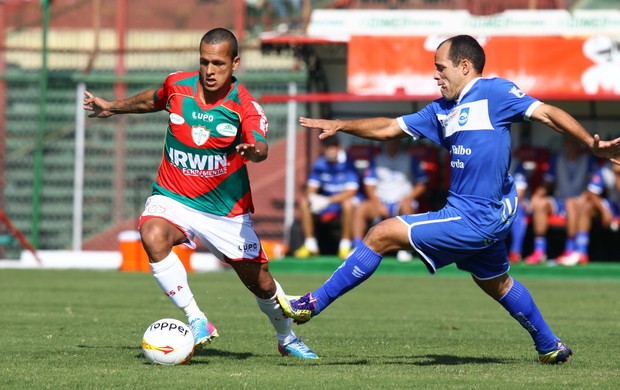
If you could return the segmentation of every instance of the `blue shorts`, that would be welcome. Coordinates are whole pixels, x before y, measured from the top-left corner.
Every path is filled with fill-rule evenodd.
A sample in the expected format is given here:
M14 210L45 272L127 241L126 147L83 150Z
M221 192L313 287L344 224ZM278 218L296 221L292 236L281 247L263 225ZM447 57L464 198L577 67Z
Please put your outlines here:
M566 212L565 199L552 196L549 196L548 199L551 204L551 214L554 215L566 217Z
M507 248L504 240L491 240L484 237L470 226L463 218L460 211L452 207L447 206L438 211L419 214L405 215L397 217L407 225L409 230L410 243L417 252L431 274L435 273L437 269L444 267L453 263L460 269L471 273L478 279L492 279L509 271L509 265Z

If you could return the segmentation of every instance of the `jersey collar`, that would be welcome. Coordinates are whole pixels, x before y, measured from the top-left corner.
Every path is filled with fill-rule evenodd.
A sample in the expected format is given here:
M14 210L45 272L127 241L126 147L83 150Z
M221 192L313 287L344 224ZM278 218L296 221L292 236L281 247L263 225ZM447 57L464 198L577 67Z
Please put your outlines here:
M461 101L462 99L465 95L481 77L477 77L477 78L472 79L464 88L461 92L458 99L457 99L455 103L458 105Z

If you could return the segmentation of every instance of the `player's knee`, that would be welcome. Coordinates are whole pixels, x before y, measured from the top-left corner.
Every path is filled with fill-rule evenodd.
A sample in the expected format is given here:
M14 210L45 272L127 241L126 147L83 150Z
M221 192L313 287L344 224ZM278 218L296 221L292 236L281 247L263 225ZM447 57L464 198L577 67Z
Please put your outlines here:
M397 238L397 232L390 220L386 220L372 227L368 232L364 239L364 243L371 249L377 253L382 254L395 250L402 249Z
M243 281L246 287L256 296L262 299L268 299L272 297L276 294L277 289L275 283L272 279L268 280L265 278L259 278L259 280L252 281L247 279Z
M172 249L173 243L164 229L157 225L151 225L149 226L143 226L140 231L142 244L152 262L160 261L168 255Z

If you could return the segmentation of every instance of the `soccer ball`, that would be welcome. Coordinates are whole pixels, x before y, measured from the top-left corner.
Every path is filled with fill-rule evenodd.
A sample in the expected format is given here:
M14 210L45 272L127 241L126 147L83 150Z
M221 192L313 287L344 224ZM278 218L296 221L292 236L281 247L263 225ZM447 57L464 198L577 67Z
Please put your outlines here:
M157 321L150 325L146 330L142 339L142 348L145 359L151 364L168 365L187 364L191 358L194 352L194 342L193 335L190 328L184 323L178 320L170 318L165 318Z

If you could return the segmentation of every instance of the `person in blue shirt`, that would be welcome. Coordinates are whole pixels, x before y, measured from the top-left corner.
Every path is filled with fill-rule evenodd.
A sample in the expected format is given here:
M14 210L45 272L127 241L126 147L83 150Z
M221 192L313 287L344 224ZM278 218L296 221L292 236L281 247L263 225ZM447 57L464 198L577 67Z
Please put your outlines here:
M577 211L577 216L566 223L574 223L572 230L576 232L575 245L572 251L561 256L557 259L557 264L564 266L587 265L589 261L588 253L590 232L594 218L599 218L601 226L617 231L620 214L620 165L605 164L594 174L586 190L580 197L581 206Z
M429 178L420 161L414 156L404 150L401 139L396 138L384 142L384 150L371 161L370 165L364 172L363 181L366 197L356 209L353 220L353 248L362 244L362 237L367 232L369 222L376 223L383 219L403 214L412 214L418 210L418 201L425 194ZM401 262L411 261L413 256L410 251L400 250L396 253L397 260Z
M603 142L598 135L592 136L569 114L558 108L541 102L527 95L512 82L499 78L482 78L485 61L485 51L475 39L467 35L458 35L443 41L436 50L434 76L442 96L417 112L393 119L384 117L352 120L334 120L299 118L302 126L321 130L318 138L325 139L341 132L368 139L381 140L410 137L414 139L427 138L450 151L450 185L446 205L438 211L388 218L370 229L363 242L330 277L325 283L316 290L296 299L279 293L278 300L284 314L301 324L319 314L338 298L369 278L378 267L385 253L402 249L415 249L430 273L453 263L461 270L471 273L474 281L483 291L502 305L532 337L541 363L554 364L567 361L573 352L550 329L526 287L508 275L509 263L505 240L516 212L518 201L514 181L508 172L511 160L510 124L526 120L542 122L558 132L571 134L589 147L595 155L619 164L620 138Z
M531 265L547 262L547 242L546 237L549 227L548 217L553 215L566 218L566 237L563 257L573 252L575 248L576 226L576 220L580 210L584 207L584 198L580 196L587 188L589 181L598 168L598 162L596 158L584 150L581 143L576 139L570 136L565 136L562 143L563 148L558 155L551 159L548 171L544 174L544 181L538 188L534 189L531 197L532 217L532 223L534 235L534 252L525 258L525 263Z
M344 260L349 253L352 245L352 219L356 203L355 199L359 186L359 176L355 167L342 148L337 136L322 140L322 154L315 162L312 170L307 181L305 196L300 200L299 205L302 227L304 235L304 244L293 253L296 258L305 258L319 254L319 246L315 234L315 215L319 222L329 222L336 219L340 219L341 231L341 237L339 245L338 254Z

